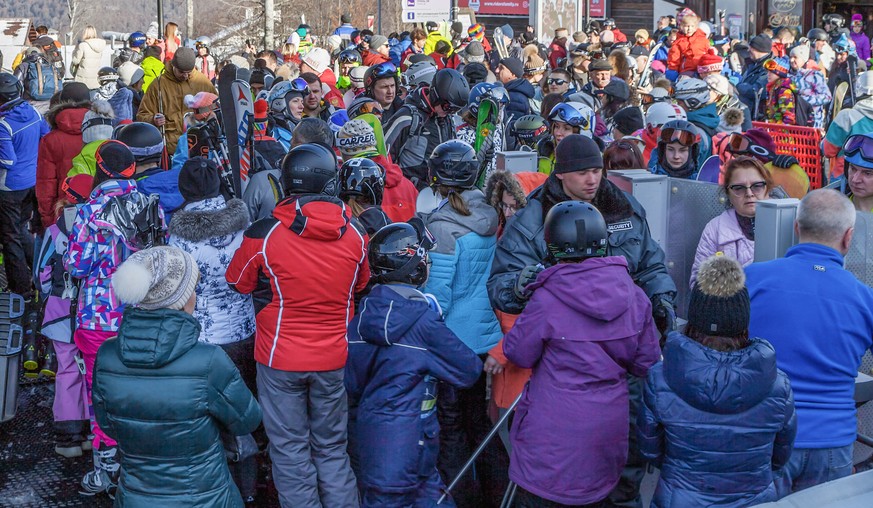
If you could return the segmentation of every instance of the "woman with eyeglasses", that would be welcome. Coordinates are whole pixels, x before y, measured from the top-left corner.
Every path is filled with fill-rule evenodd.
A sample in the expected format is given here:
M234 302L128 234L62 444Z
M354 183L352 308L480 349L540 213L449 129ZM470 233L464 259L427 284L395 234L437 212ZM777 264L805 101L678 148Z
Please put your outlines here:
M657 157L655 165L650 165L652 173L670 176L670 177L696 180L699 169L698 164L699 148L701 137L696 127L686 120L671 120L662 126L658 137L657 152L652 155Z
M468 347L483 358L497 343L502 335L486 291L486 284L495 250L499 216L476 185L480 165L473 148L462 141L452 140L437 145L428 161L428 182L443 199L433 212L419 214L436 240L436 246L430 252L431 270L424 292L436 296L446 324ZM475 447L479 444L490 429L487 413L485 371L471 388L456 391L441 386L437 403L440 426L440 451L438 466L445 479L454 478ZM476 480L468 473L468 481L451 493L460 504L470 503L481 492L486 498L495 499L501 496L506 485L508 456L496 443L491 443L488 453L477 462Z
M690 282L691 287L696 281L699 268L702 262L718 252L735 259L743 266L751 264L754 259L755 219L757 201L767 198L773 186L773 181L770 173L761 162L754 158L746 156L732 158L725 167L725 180L721 187L728 199L729 208L708 223L705 227L698 245L692 267Z

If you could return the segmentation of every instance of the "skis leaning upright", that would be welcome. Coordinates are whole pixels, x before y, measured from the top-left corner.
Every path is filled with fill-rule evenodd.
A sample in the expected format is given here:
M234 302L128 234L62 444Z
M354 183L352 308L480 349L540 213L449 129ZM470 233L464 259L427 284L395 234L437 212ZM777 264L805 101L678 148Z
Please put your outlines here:
M496 48L501 59L509 57L509 53L504 40L504 35L502 30L499 26L493 30L493 38Z
M662 43L659 43L654 46L650 52L646 63L644 69L640 72L640 76L638 81L637 86L642 88L646 87L650 85L652 64L654 57L663 45Z
M240 70L234 64L228 64L222 68L218 80L218 89L222 124L227 142L227 146L230 170L232 174L233 187L231 191L236 196L241 196L248 182L253 155L253 139L252 135L253 111L253 104L250 86L246 80L241 79Z

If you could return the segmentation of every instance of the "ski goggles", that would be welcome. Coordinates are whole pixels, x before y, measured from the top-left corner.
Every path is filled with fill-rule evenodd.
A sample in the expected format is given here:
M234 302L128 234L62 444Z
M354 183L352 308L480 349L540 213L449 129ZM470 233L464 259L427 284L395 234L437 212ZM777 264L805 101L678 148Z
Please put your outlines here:
M849 136L843 147L844 157L853 157L856 155L860 154L862 158L873 163L873 138L866 135L856 135Z
M564 79L558 78L548 78L547 80L547 84L552 85L563 85L568 83L568 81Z
M666 102L670 100L670 96L664 97L657 97L653 95L647 94L643 94L641 97L641 105L648 105L660 102ZM673 91L670 91L671 96Z
M519 130L515 131L515 134L518 139L525 142L537 140L546 134L548 130L547 126L544 124L536 129L527 129Z
M754 144L746 137L739 133L732 133L729 139L728 146L728 151L733 154L750 154L759 156L768 157L771 155L767 149L758 145Z
M678 143L684 146L691 146L700 141L699 135L690 131L676 128L666 128L661 130L659 137L659 140L664 143Z
M397 76L397 68L393 63L389 62L384 62L370 68L371 74L374 80Z
M289 93L295 92L301 94L304 98L310 94L310 90L308 85L304 79L300 78L296 78L290 82L291 86Z
M560 103L553 108L548 117L549 121L554 122L556 121L568 124L574 127L578 127L583 130L591 130L591 126L589 120L586 118L578 111L568 104L564 103Z

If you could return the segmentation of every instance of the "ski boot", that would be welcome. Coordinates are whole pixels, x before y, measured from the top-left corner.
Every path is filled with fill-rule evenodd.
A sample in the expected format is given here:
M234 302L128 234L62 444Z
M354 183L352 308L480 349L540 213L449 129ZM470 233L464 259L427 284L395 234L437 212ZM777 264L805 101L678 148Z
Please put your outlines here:
M32 379L39 377L40 368L39 363L40 358L39 349L39 341L37 336L38 322L38 313L35 302L29 299L25 301L25 312L23 325L24 331L22 359L23 357L24 377Z
M81 435L65 434L58 434L56 437L55 452L60 455L66 458L72 458L81 457L83 454L83 450L81 445L83 437Z
M45 340L45 350L42 356L43 363L40 372L41 375L48 378L54 379L56 376L58 365L57 357L51 340Z
M85 496L94 496L101 493L105 493L114 500L120 468L120 464L117 459L118 450L116 446L108 446L101 444L100 448L93 451L94 469L85 474L80 484L79 493Z

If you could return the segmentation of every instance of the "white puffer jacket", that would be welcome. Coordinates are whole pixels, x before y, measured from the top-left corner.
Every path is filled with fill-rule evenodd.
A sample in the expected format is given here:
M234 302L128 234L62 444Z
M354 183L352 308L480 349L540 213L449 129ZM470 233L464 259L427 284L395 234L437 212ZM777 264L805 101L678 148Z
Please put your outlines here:
M246 205L240 199L233 199L225 203L224 198L220 196L188 204L184 208L173 213L169 228L169 245L175 246L191 254L196 260L201 275L196 290L196 307L193 315L200 323L202 328L199 340L213 344L227 344L241 341L253 336L255 329L255 315L251 295L240 294L229 287L225 279L225 272L235 252L242 242L244 232L250 221Z
M72 56L71 64L75 68L74 81L85 83L89 89L97 89L100 85L98 79L98 72L102 66L102 53L106 46L106 40L99 38L92 38L79 43L75 49Z

